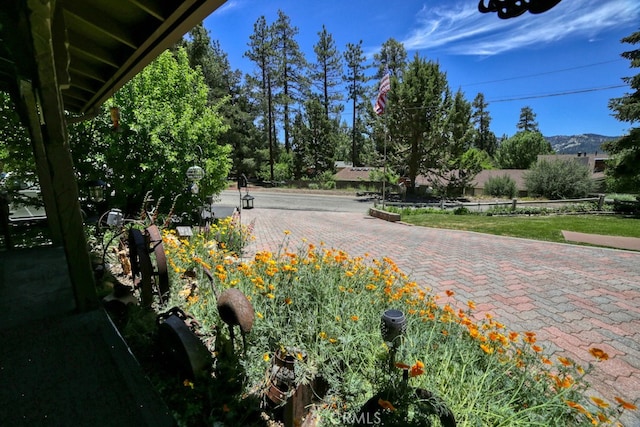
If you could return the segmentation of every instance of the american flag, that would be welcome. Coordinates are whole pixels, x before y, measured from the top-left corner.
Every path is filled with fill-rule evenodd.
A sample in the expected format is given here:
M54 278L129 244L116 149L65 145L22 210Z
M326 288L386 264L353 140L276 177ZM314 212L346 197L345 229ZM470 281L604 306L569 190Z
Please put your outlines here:
M384 75L381 80L378 94L374 108L374 110L377 115L381 115L384 113L387 100L387 94L390 89L390 73L387 68Z

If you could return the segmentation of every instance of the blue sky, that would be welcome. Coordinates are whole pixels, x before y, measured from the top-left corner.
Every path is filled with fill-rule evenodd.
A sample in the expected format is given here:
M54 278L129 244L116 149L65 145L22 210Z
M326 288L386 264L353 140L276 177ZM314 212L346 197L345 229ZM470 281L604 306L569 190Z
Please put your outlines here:
M404 44L410 60L417 53L422 57L437 61L446 74L452 91L461 88L469 102L480 92L484 93L492 119L491 129L497 136L514 135L521 108L527 105L534 110L541 131L546 136L594 133L609 136L619 136L628 132L630 124L617 121L608 108L609 98L622 96L631 90L620 78L637 74L640 70L630 68L630 62L620 56L621 52L640 48L633 45L620 43L620 39L640 30L640 1L633 0L564 0L547 12L537 15L526 13L514 19L500 20L495 13L482 14L477 11L478 0L350 0L228 0L225 4L205 20L205 27L228 55L232 68L248 73L255 72L254 64L243 57L255 22L262 15L270 25L276 20L278 10L282 10L299 30L296 40L308 61L314 61L313 45L318 42L318 33L324 24L333 37L339 50L344 51L347 43L356 43L361 39L369 64L384 41L392 38ZM341 119L351 122L351 118L346 112Z

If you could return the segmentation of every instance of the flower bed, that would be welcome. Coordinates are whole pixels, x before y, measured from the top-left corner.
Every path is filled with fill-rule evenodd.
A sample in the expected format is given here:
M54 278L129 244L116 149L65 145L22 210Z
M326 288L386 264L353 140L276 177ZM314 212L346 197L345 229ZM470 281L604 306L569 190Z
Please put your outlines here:
M402 272L390 258L352 257L344 251L309 242L289 243L287 231L278 252L259 252L250 261L233 255L217 239L246 234L227 224L187 240L166 229L163 234L173 291L167 307L180 306L200 324L199 331L215 356L212 377L195 380L174 376L157 384L182 425L244 425L283 421L277 405L265 405L274 356L289 354L295 363L290 391L307 386L315 393L310 416L318 425L350 425L362 420L363 409L373 396L377 405L367 423L393 425L424 425L430 418L420 395L406 391L416 389L432 393L449 407L460 426L529 426L614 425L624 410L635 410L635 405L618 396L612 403L595 396L587 396L586 369L565 358L547 356L537 342L535 332L515 333L488 314L479 321L472 300L463 308L439 303L440 295L422 287ZM232 342L217 309L216 296L229 287L241 290L255 308L255 321L244 348L240 340ZM406 316L406 330L396 352L383 341L380 330L380 316L388 309L401 310ZM608 356L598 349L591 349L597 364ZM212 272L212 283L204 276L205 269Z

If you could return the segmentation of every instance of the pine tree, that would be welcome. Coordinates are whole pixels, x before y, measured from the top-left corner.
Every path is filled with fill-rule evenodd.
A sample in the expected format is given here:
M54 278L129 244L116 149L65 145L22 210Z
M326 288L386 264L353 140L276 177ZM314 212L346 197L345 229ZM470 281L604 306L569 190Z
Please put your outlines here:
M640 170L638 166L640 162L640 127L632 127L628 134L616 141L612 141L604 144L603 148L613 156L607 164L606 172L608 179L608 183L614 190L640 193ZM609 108L614 111L614 117L621 121L633 124L640 122L640 73L632 77L624 77L623 81L630 86L633 92L622 97L611 99L609 103ZM621 53L622 58L630 60L632 68L640 68L640 48ZM636 44L640 43L640 30L622 39L622 43Z
M388 119L390 133L393 137L394 144L398 145L397 153L401 153L393 160L398 167L406 167L406 174L411 182L408 191L414 192L417 174L423 174L431 177L434 185L439 181L438 176L443 169L448 158L449 145L446 141L446 125L452 102L451 95L445 73L441 71L438 63L421 58L416 54L402 74L402 78L389 94L389 103L386 113L390 114Z
M526 106L521 109L519 120L517 126L518 131L523 132L540 132L538 127L538 123L535 121L536 115L533 111L530 106Z
M297 103L303 103L308 93L309 85L305 75L306 61L295 38L300 29L291 25L290 18L279 9L278 18L272 27L273 33L273 43L277 65L274 83L282 89L276 101L282 108L284 139L285 151L290 152L290 122L291 108Z
M255 63L258 68L257 76L248 76L247 80L250 87L254 86L259 89L253 92L254 98L259 106L262 113L262 118L264 133L268 142L269 152L269 172L270 180L274 181L275 146L275 137L273 107L273 85L275 61L275 57L273 37L273 31L271 27L267 25L265 17L261 16L254 24L254 33L250 36L249 49L244 55Z
M348 89L348 98L352 104L352 111L353 115L352 122L352 142L351 159L354 166L360 165L358 142L359 127L358 108L366 95L366 91L365 84L367 80L365 73L367 67L365 64L366 57L364 55L362 47L362 39L356 44L348 43L344 55L346 63L346 73L343 77Z
M498 145L498 141L495 134L490 129L491 118L488 109L488 103L485 102L484 94L478 92L472 103L473 112L472 116L472 120L476 130L473 144L477 149L485 151L488 155L492 156L494 155Z
M340 102L343 98L342 93L339 88L342 83L341 79L343 72L342 67L343 67L341 55L337 49L332 35L326 29L323 24L322 30L318 34L319 40L314 46L314 51L316 55L316 62L311 65L310 70L310 78L312 85L318 89L320 93L320 99L325 111L326 118L329 119L331 113L339 114L343 108Z

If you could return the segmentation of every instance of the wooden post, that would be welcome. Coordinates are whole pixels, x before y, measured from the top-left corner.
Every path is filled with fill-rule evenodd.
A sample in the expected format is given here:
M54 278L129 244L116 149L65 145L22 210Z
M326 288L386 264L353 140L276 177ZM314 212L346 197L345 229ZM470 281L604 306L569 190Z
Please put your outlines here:
M38 78L40 86L36 89L40 95L42 114L39 121L48 170L54 197L45 199L45 206L47 213L51 213L61 232L71 283L75 297L77 310L84 311L96 308L98 304L92 268L83 226L78 189L69 147L64 108L60 91L60 84L64 82L64 77L58 79L58 74L65 55L58 52L59 63L56 63L56 48L60 49L62 43L53 44L54 26L64 26L63 15L55 12L55 3L51 1L35 0L28 0L29 14L34 51L38 70ZM38 129L31 126L31 134L37 134Z
M517 203L517 199L515 198L513 199L512 200L512 204L511 208L513 212L514 211L516 210Z

